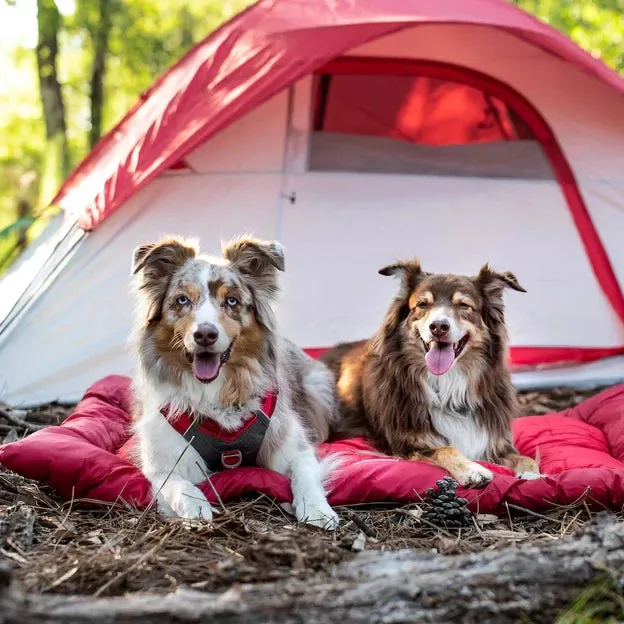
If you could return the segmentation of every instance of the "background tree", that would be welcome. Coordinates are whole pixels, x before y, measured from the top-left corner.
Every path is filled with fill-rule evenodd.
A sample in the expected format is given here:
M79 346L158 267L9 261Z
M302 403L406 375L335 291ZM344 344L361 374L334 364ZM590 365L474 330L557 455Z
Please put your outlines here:
M46 142L43 157L43 170L41 176L41 203L48 202L69 172L70 162L67 140L67 125L65 119L65 104L58 76L59 35L62 25L61 15L54 0L37 0L37 72L39 80L39 91L46 131L45 138Z
M54 0L37 0L37 25L38 35L36 51L39 91L45 125L45 150L43 156L43 167L41 182L41 204L50 201L55 191L69 173L70 163L64 100L58 76L59 35L62 25L61 15Z
M46 211L47 204L71 169L125 113L160 74L210 31L244 7L249 0L0 0L0 63L9 69L0 82L0 131L4 139L0 146L0 272L14 260L30 238L38 235L51 211Z
M89 97L90 101L90 122L88 146L92 149L102 135L102 116L104 104L104 84L111 26L111 17L117 8L117 0L96 0L92 2L83 2L82 6L93 9L92 13L87 16L85 20L92 44L92 57L90 87Z

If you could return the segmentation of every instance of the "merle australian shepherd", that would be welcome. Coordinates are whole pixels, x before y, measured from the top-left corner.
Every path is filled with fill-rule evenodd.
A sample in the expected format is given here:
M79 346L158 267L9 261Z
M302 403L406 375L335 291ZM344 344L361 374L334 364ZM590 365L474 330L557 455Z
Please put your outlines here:
M337 414L334 382L330 370L278 335L273 307L278 291L278 272L284 270L284 253L278 242L241 237L225 245L220 256L200 255L196 245L175 237L137 247L132 258L138 301L133 340L137 363L133 386L136 405L135 426L140 466L151 484L160 511L167 516L211 519L213 510L197 484L205 481L210 470L235 467L245 458L290 477L295 515L300 520L334 530L339 518L327 502L322 480L323 467L316 457L313 444L325 440L332 420Z
M401 285L378 332L370 340L339 345L325 353L321 358L335 374L343 420L337 431L340 436L366 435L380 451L404 458L429 461L444 468L464 487L483 487L493 479L492 472L474 461L479 460L506 465L525 478L537 478L539 472L536 461L518 454L512 442L511 422L516 413L516 397L507 365L507 335L504 317L503 292L505 288L525 292L511 272L497 273L485 265L476 277L425 273L415 259L382 268L379 274L399 277Z

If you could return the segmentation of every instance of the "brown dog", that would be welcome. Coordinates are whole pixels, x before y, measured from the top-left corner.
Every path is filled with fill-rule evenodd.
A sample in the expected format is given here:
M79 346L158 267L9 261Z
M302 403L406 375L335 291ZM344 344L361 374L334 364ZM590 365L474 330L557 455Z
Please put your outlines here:
M503 291L506 287L526 293L512 273L497 273L485 265L476 277L424 273L418 261L409 261L381 268L380 275L400 277L401 285L378 332L370 340L339 345L325 353L322 359L335 374L343 419L338 434L368 436L377 448L387 453L415 460L427 460L444 468L463 486L484 487L493 477L492 472L474 461L481 460L506 465L525 478L537 478L539 472L536 461L518 454L512 442L511 422L516 413L516 396L507 365L507 334L504 317Z

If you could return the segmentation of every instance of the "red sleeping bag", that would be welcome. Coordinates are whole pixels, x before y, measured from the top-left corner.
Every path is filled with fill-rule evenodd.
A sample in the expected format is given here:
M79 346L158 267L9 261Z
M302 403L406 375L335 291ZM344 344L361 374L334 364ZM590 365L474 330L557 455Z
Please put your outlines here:
M519 480L506 468L487 465L497 473L495 479L483 490L460 490L474 511L497 513L505 512L505 502L536 510L545 510L556 505L567 505L583 500L591 507L621 509L624 503L624 384L609 389L561 413L518 419L514 426L515 441L520 452L533 457L538 453L541 459L541 470L549 476L535 480ZM95 383L87 392L73 414L60 426L49 427L19 441L0 447L0 464L24 476L51 485L63 498L110 502L122 499L141 510L151 501L150 485L140 471L129 459L132 446L129 411L129 378L120 376L109 376ZM371 455L369 446L361 438L320 445L320 453L341 452L344 457L329 486L329 502L333 505L395 501L404 502L418 501L446 472L428 464ZM224 502L249 493L262 492L282 502L291 502L290 482L284 476L263 468L241 467L212 475L211 482L199 486L210 501L216 502L215 489Z

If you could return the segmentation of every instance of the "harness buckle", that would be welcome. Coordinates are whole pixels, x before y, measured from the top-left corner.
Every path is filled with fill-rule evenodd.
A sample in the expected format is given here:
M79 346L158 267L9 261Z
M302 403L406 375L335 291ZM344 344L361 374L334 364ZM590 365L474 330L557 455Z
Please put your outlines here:
M233 469L239 467L242 463L243 458L241 450L235 449L233 450L229 450L221 452L221 462L224 468L229 469Z

